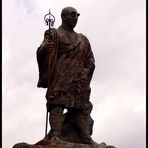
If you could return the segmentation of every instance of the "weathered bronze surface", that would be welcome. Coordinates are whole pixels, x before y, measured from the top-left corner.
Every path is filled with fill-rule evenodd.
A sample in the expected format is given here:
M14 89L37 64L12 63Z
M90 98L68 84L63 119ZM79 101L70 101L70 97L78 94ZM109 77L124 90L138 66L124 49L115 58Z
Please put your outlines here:
M66 7L61 11L62 24L57 29L51 28L45 31L44 35L44 39L40 46L37 50L37 59L39 70L39 80L37 85L38 87L47 88L46 98L47 100L47 109L50 114L49 119L51 130L45 138L48 139L61 139L67 141L89 144L94 143L91 137L92 131L92 123L90 128L89 122L93 121L90 116L92 105L90 101L90 93L91 91L90 84L93 74L95 67L95 61L93 53L89 41L86 36L80 33L75 33L74 29L77 23L79 15L80 15L75 8L71 7ZM65 109L69 110L67 114L63 116L63 110Z

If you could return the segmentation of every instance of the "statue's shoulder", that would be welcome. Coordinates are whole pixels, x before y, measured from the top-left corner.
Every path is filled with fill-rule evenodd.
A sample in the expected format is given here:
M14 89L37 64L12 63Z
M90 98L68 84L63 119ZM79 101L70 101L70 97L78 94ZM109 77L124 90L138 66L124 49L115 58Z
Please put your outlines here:
M79 33L80 36L84 38L87 38L86 35L85 35L81 33Z
M89 41L86 35L85 35L81 33L78 34L81 36L82 40L83 38L86 42L90 42Z

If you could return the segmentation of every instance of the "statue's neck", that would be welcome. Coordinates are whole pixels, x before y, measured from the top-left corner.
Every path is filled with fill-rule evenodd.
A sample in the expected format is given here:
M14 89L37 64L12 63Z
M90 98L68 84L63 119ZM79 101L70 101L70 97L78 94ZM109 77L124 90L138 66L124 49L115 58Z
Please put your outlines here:
M80 36L72 29L70 29L66 26L62 25L58 28L60 29L62 33L63 39L64 40L68 43L71 44L77 42L78 38L79 40L78 36Z
M61 28L70 33L74 33L74 28L68 26L63 23L62 23L61 27L63 27Z

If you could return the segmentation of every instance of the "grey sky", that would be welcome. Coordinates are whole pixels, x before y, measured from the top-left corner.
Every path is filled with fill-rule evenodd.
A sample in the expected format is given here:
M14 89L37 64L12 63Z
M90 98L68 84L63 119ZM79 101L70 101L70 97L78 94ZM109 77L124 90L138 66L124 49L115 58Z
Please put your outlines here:
M2 54L2 70L3 86L2 91L3 95L2 106L2 125L3 129L2 136L3 148L11 147L16 143L20 142L35 143L44 137L45 123L45 114L46 110L45 105L46 102L45 97L46 90L37 88L38 74L38 69L36 59L36 50L43 38L44 32L47 28L43 19L44 15L49 12L49 7L56 18L55 28L59 26L61 22L60 14L62 9L66 6L73 6L80 12L80 16L77 27L75 29L76 32L80 32L87 36L90 41L96 60L96 67L91 86L91 100L93 104L93 109L91 114L95 122L92 136L95 141L99 143L104 142L108 144L114 145L120 148L145 148L145 99L146 89L145 91L146 71L146 51L145 42L146 23L145 19L146 15L145 10L145 0L106 0L100 1L96 0L90 1L92 0L44 0L44 2L41 0L3 0L2 5L2 40L3 45Z

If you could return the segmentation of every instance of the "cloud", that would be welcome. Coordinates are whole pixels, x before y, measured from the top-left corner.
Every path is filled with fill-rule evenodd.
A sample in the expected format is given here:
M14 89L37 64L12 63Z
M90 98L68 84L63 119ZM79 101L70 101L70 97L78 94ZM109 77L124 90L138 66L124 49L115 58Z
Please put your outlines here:
M114 144L115 146L123 148L126 147L145 147L145 124L146 126L145 119L145 110L146 108L145 103L146 105L145 98L145 91L139 91L139 89L135 90L135 88L131 88L130 85L127 89L127 84L119 86L119 84L123 84L123 82L121 83L111 84L108 82L99 85L98 86L99 82L96 82L96 84L92 84L93 91L92 92L91 99L94 106L91 114L94 120L94 131L93 136L94 140L98 141L99 142L103 141L110 144Z

